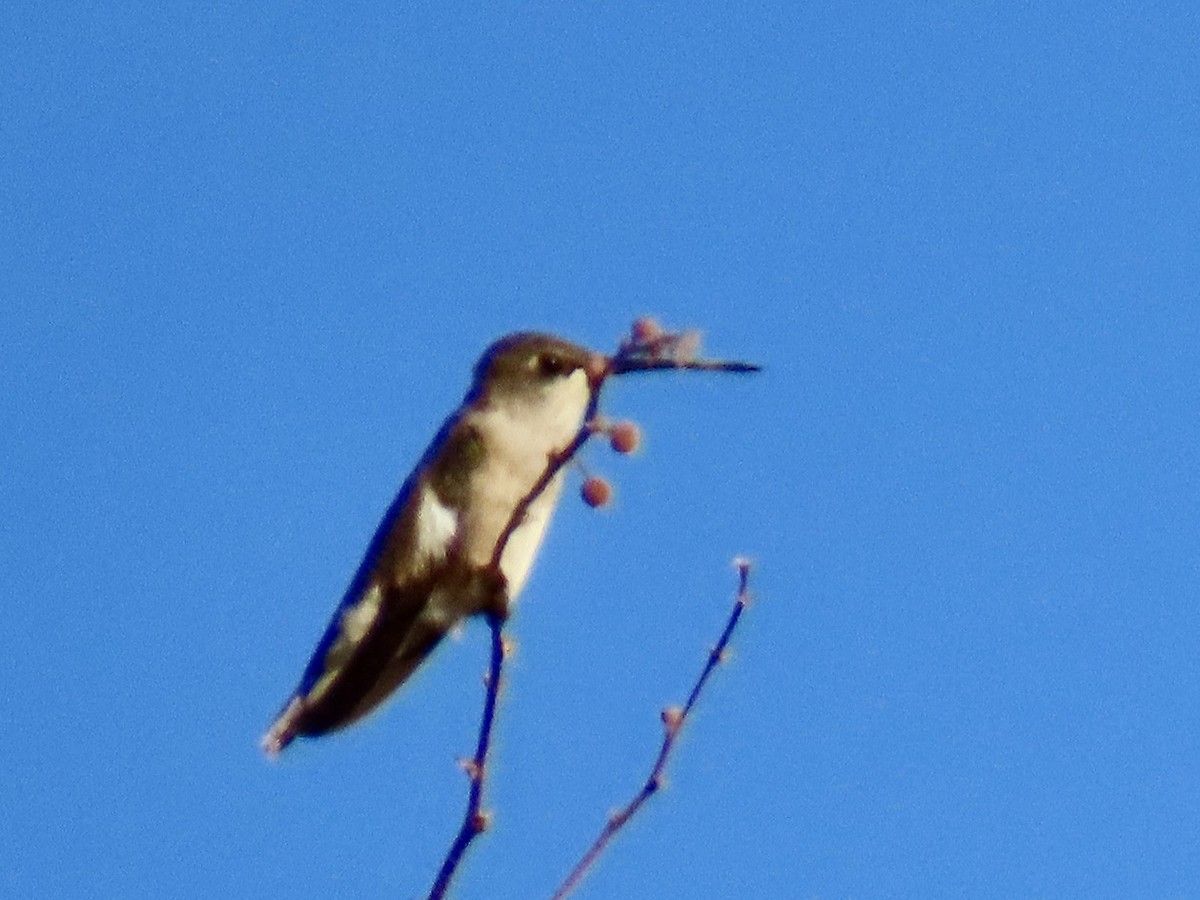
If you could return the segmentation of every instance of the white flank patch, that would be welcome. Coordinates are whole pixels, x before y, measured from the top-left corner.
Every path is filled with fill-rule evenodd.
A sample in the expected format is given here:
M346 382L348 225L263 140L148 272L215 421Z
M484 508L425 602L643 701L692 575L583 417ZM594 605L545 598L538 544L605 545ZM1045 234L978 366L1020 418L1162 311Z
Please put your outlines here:
M458 515L454 510L440 502L432 489L426 487L421 490L421 501L417 514L417 540L418 556L428 559L444 557L458 530Z
M345 641L351 645L358 644L378 616L381 600L381 591L378 584L372 584L361 599L345 610L341 620L341 633L338 640L338 644ZM335 644L334 651L338 650Z

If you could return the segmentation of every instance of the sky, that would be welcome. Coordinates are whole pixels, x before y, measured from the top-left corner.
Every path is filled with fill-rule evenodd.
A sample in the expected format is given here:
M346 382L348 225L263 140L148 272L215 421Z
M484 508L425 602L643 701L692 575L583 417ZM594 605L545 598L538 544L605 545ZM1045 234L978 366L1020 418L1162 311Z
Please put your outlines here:
M602 408L643 428L644 448L629 458L592 445L584 463L616 488L610 509L584 507L572 478L517 611L487 800L495 825L474 848L456 885L459 898L548 897L604 821L645 779L660 739L659 709L684 699L732 605L735 555L752 557L754 601L676 750L666 788L616 842L579 893L580 898L1184 897L1200 884L1200 540L1200 51L1193 3L582 3L144 4L6 4L0 14L0 574L7 610L0 636L0 895L15 897L423 897L461 818L488 648L486 626L473 622L371 719L266 761L256 742L295 683L391 497L466 389L474 360L495 337L534 327L610 352L639 314L704 331L708 353L761 362L761 375L649 374L613 382Z

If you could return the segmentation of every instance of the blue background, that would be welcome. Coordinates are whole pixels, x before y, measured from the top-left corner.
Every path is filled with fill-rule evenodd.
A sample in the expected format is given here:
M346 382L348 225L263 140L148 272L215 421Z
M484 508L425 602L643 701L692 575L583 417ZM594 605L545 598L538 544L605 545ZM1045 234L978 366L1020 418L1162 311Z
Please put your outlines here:
M425 892L461 815L466 785L454 762L474 741L487 629L474 623L380 714L343 735L297 745L272 766L255 743L296 679L393 493L464 390L474 358L498 334L534 326L610 350L638 313L706 330L709 352L763 362L763 376L652 375L614 385L605 408L644 427L645 450L628 459L595 445L586 458L618 488L613 509L594 513L568 494L520 606L489 801L497 820L461 873L460 897L544 897L649 767L660 735L659 708L683 698L731 604L734 554L754 557L756 601L679 748L667 790L612 848L581 897L1189 896L1200 882L1200 607L1200 413L1200 27L1193 3L733 3L293 4L265 10L226 3L118 3L8 4L0 14L0 511L4 627L0 632L0 895L15 897L415 897Z

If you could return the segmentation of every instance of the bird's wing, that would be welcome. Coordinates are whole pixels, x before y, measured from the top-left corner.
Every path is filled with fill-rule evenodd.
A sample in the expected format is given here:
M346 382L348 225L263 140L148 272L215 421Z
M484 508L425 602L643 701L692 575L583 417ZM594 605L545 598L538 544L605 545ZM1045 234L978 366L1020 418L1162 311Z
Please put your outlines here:
M400 684L436 645L450 624L442 611L428 608L432 589L446 570L461 538L459 511L467 502L471 477L483 452L481 440L472 423L460 412L446 420L383 518L352 581L311 658L297 687L261 742L268 755L276 755L299 734L317 735L350 723L372 709Z
M374 707L414 669L445 632L443 624L422 619L433 583L445 561L457 528L457 517L415 475L399 494L382 521L350 585L317 646L295 690L261 742L265 751L273 757L299 734L320 734L350 723Z

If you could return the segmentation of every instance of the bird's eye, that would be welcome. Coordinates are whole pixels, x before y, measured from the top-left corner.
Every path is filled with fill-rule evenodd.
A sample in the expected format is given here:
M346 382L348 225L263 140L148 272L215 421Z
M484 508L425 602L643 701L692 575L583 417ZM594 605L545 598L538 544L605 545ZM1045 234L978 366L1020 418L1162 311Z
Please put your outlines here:
M565 360L551 353L538 354L535 360L536 371L544 377L554 377L566 374L572 369L571 365Z

